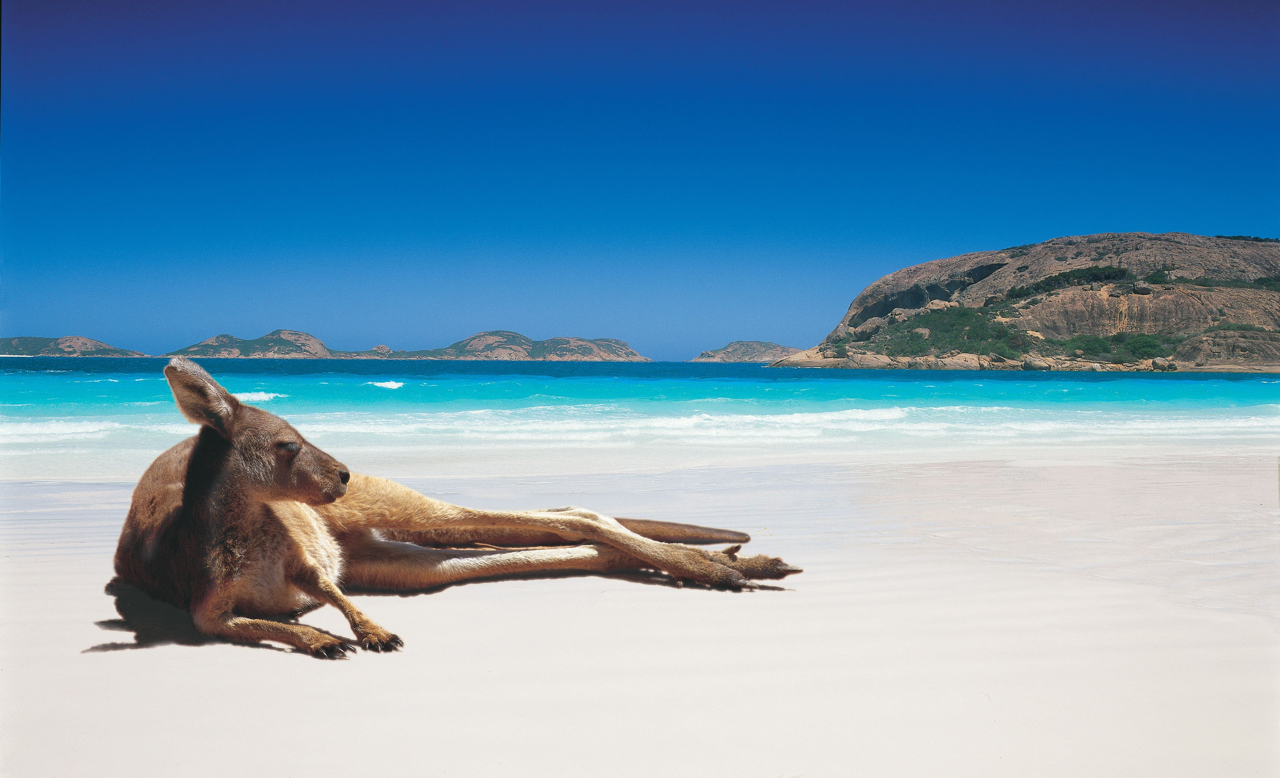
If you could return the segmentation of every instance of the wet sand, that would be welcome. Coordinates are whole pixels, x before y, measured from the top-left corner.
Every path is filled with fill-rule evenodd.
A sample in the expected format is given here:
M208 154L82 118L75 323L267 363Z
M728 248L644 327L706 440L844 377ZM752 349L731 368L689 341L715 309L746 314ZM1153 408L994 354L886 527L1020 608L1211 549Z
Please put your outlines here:
M44 482L0 484L0 618L4 625L0 757L6 776L298 774L725 776L1265 776L1280 771L1280 529L1275 457L1199 457L1190 452L1132 458L1073 450L1064 455L911 464L830 462L574 475L401 480L447 500L496 508L580 504L619 514L731 527L753 533L752 551L776 554L807 569L779 591L735 594L595 577L476 583L411 597L358 595L361 608L407 641L403 652L326 663L283 650L202 641L180 615L142 600L102 593L131 485ZM329 607L303 617L306 623L348 635L340 614Z

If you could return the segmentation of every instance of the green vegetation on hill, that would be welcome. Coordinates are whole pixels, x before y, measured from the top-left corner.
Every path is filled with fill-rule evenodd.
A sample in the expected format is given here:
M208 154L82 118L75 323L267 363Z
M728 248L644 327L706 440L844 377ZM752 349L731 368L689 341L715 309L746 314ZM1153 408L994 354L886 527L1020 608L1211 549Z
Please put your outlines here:
M953 351L982 354L995 353L1010 359L1016 358L1034 342L1025 332L995 320L995 312L989 309L956 307L942 310L930 311L890 325L873 338L871 345L880 353L890 356L912 356L937 355ZM837 356L846 356L850 347L855 346L850 335L835 345ZM928 330L928 336L916 330Z
M1093 335L1078 335L1066 340L1038 339L1010 324L997 320L998 316L1012 312L1008 306L979 308L956 307L923 313L888 325L868 342L856 343L848 336L833 344L836 357L846 357L852 348L864 348L889 356L942 356L948 353L996 354L1007 359L1020 359L1030 351L1044 356L1080 356L1095 361L1122 364L1171 355L1184 338L1140 334L1120 333L1107 338Z
M1108 338L1092 335L1077 335L1065 341L1046 340L1040 351L1050 354L1074 355L1077 350L1087 359L1117 363L1130 363L1145 359L1170 356L1183 339L1140 334L1119 333Z
M1170 283L1187 284L1209 288L1220 287L1254 289L1261 289L1271 291L1280 292L1280 277L1260 277L1250 281L1239 279L1196 278L1194 279L1179 277L1164 281L1153 281L1149 275L1147 280L1153 283Z
M1046 277L1026 286L1013 286L1005 293L1008 299L1019 299L1029 297L1072 286L1096 283L1107 283L1131 279L1131 273L1127 269L1110 266L1094 266L1075 269Z

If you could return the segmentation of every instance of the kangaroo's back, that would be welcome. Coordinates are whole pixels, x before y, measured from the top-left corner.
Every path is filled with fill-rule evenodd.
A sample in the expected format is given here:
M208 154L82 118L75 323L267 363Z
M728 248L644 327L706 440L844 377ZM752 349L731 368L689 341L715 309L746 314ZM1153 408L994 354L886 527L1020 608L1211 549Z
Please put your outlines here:
M184 507L183 500L188 471L198 438L192 437L172 447L157 458L141 478L133 493L131 504L118 544L114 560L115 572L122 579L163 600L186 607L198 593L205 564L199 539L181 536L193 534L182 520Z

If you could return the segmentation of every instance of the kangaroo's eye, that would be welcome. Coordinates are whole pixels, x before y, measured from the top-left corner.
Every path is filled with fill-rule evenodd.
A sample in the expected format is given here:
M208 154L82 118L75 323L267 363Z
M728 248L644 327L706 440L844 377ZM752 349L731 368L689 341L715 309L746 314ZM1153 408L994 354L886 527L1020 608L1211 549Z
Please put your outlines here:
M291 454L297 454L300 450L300 445L295 442L281 442L276 444L279 450Z

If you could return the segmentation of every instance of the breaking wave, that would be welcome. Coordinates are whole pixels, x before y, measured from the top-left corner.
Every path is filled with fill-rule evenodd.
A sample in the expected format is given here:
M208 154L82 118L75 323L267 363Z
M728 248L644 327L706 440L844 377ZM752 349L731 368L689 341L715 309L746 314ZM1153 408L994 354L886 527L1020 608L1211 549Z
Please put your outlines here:
M1138 414L1077 409L1051 410L989 406L903 407L763 414L723 413L645 414L622 406L590 405L381 414L355 411L288 414L289 420L305 434L319 443L331 440L350 445L375 445L392 441L429 446L443 444L629 445L646 442L682 445L765 447L830 442L873 436L887 442L932 439L1018 442L1080 442L1134 439L1280 440L1280 410L1268 405L1240 412ZM18 420L0 417L0 445L13 445L140 438L191 434L194 428L169 413L131 416L122 414L114 418ZM260 402L281 395L243 392L240 397Z
M237 399L247 402L266 402L278 398L288 397L290 395L270 392L254 391L248 392L233 393Z

